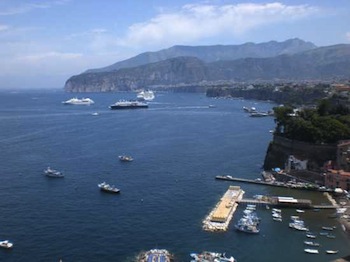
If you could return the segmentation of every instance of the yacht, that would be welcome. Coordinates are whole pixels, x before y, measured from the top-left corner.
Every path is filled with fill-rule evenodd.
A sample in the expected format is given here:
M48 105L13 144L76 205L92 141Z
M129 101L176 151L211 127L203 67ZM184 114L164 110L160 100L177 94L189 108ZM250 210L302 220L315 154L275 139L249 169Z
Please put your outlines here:
M62 102L63 104L68 105L89 105L94 104L94 101L93 100L89 98L85 98L79 99L75 97L76 98L72 98L68 100Z
M152 101L155 97L154 92L150 90L144 91L144 90L140 92L137 95L137 100L142 101Z
M13 247L13 243L12 243L7 240L3 240L5 241L0 241L0 247L6 248L9 249Z
M139 262L151 262L155 261L168 262L172 262L174 261L173 256L170 252L165 249L151 249L151 250L143 252L142 252L137 256L136 261Z
M48 168L44 170L44 174L49 177L60 178L64 177L64 174L59 171L52 169L49 167Z
M110 193L119 193L120 191L120 189L119 189L114 186L112 186L106 183L107 182L103 182L99 184L98 185L98 186L101 190L102 191Z
M206 262L210 261L217 262L236 262L235 258L231 256L232 257L226 257L226 255L225 253L221 253L204 251L205 252L199 253L191 253L190 255L192 259L191 262Z
M148 104L144 102L136 101L128 100L130 101L123 100L121 100L113 104L108 107L113 110L118 109L135 109L144 108L148 108Z

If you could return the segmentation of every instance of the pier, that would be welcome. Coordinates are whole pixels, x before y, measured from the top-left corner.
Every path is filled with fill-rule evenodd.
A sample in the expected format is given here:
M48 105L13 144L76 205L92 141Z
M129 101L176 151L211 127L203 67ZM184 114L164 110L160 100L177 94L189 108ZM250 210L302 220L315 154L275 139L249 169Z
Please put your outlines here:
M203 229L207 231L226 231L237 207L239 202L243 198L244 192L239 186L230 186L226 192L214 208L209 214L203 221Z
M287 188L304 190L308 190L324 192L330 192L333 190L322 190L314 186L310 186L301 184L295 184L287 183L276 181L267 182L260 179L254 179L256 180L241 178L234 177L227 175L229 176L216 176L215 179L222 180L233 181L246 183L250 183L263 185L270 186Z

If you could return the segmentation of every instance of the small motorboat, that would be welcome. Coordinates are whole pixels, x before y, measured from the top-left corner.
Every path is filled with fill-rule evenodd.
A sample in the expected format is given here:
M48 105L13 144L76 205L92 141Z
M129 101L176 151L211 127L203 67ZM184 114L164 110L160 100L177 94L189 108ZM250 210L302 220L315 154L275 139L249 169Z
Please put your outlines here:
M316 237L316 235L312 233L306 233L306 237L309 238L315 239Z
M9 249L13 247L13 243L12 243L7 240L3 240L5 241L0 241L0 247L4 248Z
M310 246L320 246L320 244L316 242L310 241L304 241L304 244Z
M125 162L129 162L133 161L133 158L131 156L121 155L117 157L120 159L118 160Z
M319 253L318 249L311 249L308 248L304 249L305 252L311 254L318 254Z
M64 177L64 174L59 171L52 169L49 167L45 170L44 169L44 174L49 177L60 178Z
M98 185L98 186L101 190L102 191L110 193L120 193L120 189L119 189L112 185L112 186L106 183L107 182L103 182L99 184Z
M322 228L323 230L332 231L334 230L334 227L324 226L322 226Z
M337 250L326 250L326 254L336 254L340 251Z

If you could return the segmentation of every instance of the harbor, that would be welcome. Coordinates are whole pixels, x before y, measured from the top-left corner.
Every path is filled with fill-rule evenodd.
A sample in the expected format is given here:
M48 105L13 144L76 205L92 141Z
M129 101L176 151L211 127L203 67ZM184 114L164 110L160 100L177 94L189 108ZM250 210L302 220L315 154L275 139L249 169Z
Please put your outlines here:
M238 186L230 186L223 196L206 218L203 221L203 229L207 231L226 231L238 205L238 202L242 199L245 192Z

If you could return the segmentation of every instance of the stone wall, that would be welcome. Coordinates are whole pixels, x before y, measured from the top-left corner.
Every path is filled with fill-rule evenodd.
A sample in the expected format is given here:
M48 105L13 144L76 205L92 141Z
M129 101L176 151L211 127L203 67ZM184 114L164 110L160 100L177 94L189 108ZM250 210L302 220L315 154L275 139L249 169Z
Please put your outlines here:
M326 161L331 160L336 160L337 152L337 144L315 144L307 143L289 139L280 136L274 135L273 140L269 145L265 158L264 165L264 170L269 170L272 168L278 167L283 169L288 158L291 154L300 160L308 160L307 169L315 172L319 172L323 166Z

